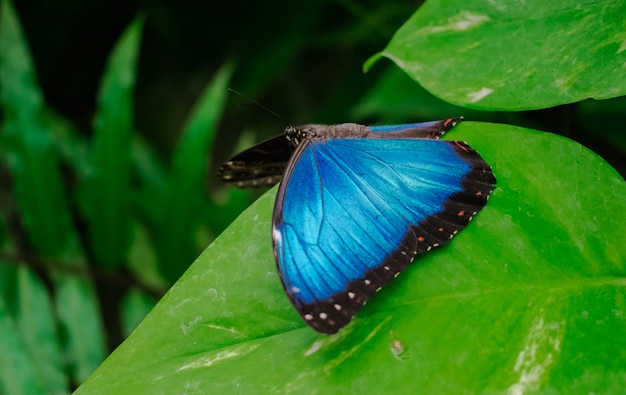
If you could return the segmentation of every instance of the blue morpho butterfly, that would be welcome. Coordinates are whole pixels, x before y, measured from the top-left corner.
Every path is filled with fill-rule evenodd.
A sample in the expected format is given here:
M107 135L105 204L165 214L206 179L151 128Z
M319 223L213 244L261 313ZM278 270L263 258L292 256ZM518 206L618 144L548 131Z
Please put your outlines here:
M458 122L460 118L422 123L370 127L358 124L288 126L282 135L261 143L235 156L221 167L219 175L225 183L239 187L270 186L281 180L273 212L272 234L275 259L285 292L306 323L319 332L330 334L345 326L370 298L408 266L415 256L447 243L484 207L496 181L489 165L466 142L438 140Z

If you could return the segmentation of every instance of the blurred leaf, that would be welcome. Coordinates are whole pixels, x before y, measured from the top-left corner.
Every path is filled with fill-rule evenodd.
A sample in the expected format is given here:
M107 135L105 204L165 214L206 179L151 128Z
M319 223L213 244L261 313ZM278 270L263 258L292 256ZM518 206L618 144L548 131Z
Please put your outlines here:
M213 194L213 199L205 204L203 212L203 216L214 236L218 235L240 214L250 205L253 200L251 191L233 188L229 187L225 187L218 192Z
M33 271L24 266L19 266L18 273L19 307L18 326L30 355L32 364L45 387L48 394L67 394L69 390L65 367L62 361L56 328L57 322L52 310L51 301L44 283L39 279Z
M133 97L136 75L137 56L139 48L143 18L136 18L122 35L111 55L100 88L97 114L94 126L94 138L93 151L94 159L92 173L81 186L79 197L81 208L89 226L89 239L95 260L101 265L108 268L117 267L124 263L129 246L131 213L131 154L134 106Z
M56 147L52 135L57 133L66 134L71 133L70 126L46 107L36 82L34 69L14 12L8 1L3 1L0 17L0 76L2 103L5 119L2 152L14 179L15 188L14 197L20 211L20 217L36 250L45 257L61 259L69 254L81 257L75 235L71 226L69 210L66 202L56 149L69 153L62 146ZM104 358L105 352L96 296L87 280L71 278L60 272L54 278L57 309L67 343L67 356L70 360L75 381L82 382ZM43 371L50 389L66 388L67 383L62 383L58 376L60 357L54 349L54 330L50 328L49 315L44 305L33 307L45 299L41 283L37 285L31 276L20 275L14 295L21 298L7 303L16 303L16 310L27 314L24 318L26 326L37 325L24 334L28 337L27 345L39 347L37 357L28 364ZM32 391L8 391L12 393L39 393ZM25 368L24 373L30 375L29 370Z
M136 167L136 171L141 182L146 185L153 188L159 189L164 187L166 179L165 171L161 162L151 146L136 134L132 147L132 151L133 163Z
M120 314L123 332L125 337L128 337L131 333L150 311L157 302L138 289L131 289L124 297L122 301Z
M155 248L153 243L145 226L139 222L134 225L133 240L128 256L128 264L127 268L142 284L158 290L167 290L171 284L164 279L159 273L158 268Z
M388 57L429 91L446 101L472 108L492 110L519 110L543 108L582 100L587 98L606 99L626 94L626 75L622 70L626 57L626 3L620 0L594 1L559 0L550 2L535 0L494 4L483 0L472 0L461 3L448 0L429 0L400 28L384 51L379 55Z
M74 382L81 383L97 368L107 355L103 330L99 308L95 291L91 284L83 279L59 275L55 279L56 306L63 331L63 338L66 344L69 369Z
M36 371L36 367L31 359L26 346L8 310L5 305L4 300L0 299L0 336L0 373L0 393L5 394L42 394L46 393L42 378Z
M208 226L214 237L221 233L264 191L260 190L240 189L229 187L221 183L218 178L216 173L208 175L208 179L212 181L212 184L217 184L217 190L212 193L210 200L205 203L203 210L204 223ZM258 142L255 131L247 129L242 131L236 144L235 148L228 156L232 156L244 150L249 148Z
M4 116L3 134L1 134L0 151L10 170L13 180L15 201L22 221L30 241L38 252L44 256L50 257L60 254L66 249L72 235L71 223L58 162L50 132L44 118L45 106L36 78L31 58L15 12L9 1L5 0L0 3L0 99Z
M198 259L125 342L103 364L75 393L175 393L184 388L186 393L285 393L298 392L341 393L456 393L548 392L556 388L565 393L619 393L626 385L626 258L626 183L609 165L580 145L558 136L504 125L465 122L449 133L449 138L468 140L493 167L499 183L488 205L451 244L422 257L365 307L354 322L333 336L317 334L303 323L285 296L276 272L271 246L270 225L275 189L263 196L230 226Z
M174 153L171 176L166 187L162 192L165 196L161 210L161 217L156 231L158 258L160 271L165 278L174 281L182 274L197 255L193 236L199 226L201 218L199 214L206 199L203 186L207 177L207 157L212 151L218 123L221 117L226 100L228 83L233 70L233 64L227 63L220 69L201 95L184 125L182 138Z
M163 192L167 187L167 172L164 165L155 151L148 143L138 136L136 136L133 143L132 150L133 162L139 183L139 187L133 190L135 202L140 202L136 207L138 216L151 228L157 228L158 218L163 215L163 209L165 196ZM129 264L131 264L131 255L137 241L134 235L133 240L129 254ZM147 244L142 242L146 248L153 248L153 245L148 240ZM140 263L137 267L141 273ZM151 254L155 255L153 251Z
M89 174L90 153L88 149L86 140L79 133L71 122L63 116L48 107L45 112L46 123L50 129L50 133L57 148L57 150L62 162L67 163L75 172L84 177Z
M3 257L0 261L0 299L4 300L5 307L11 316L15 317L17 315L18 307L18 275L17 266L12 262L6 258Z

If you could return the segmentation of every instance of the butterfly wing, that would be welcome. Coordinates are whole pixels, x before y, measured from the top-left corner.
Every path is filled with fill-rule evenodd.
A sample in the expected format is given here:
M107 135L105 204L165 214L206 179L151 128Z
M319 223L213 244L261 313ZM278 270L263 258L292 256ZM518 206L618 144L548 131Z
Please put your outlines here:
M293 150L284 134L260 143L240 153L222 165L218 172L218 176L225 184L241 188L262 187L270 187L279 181ZM463 118L456 118L439 121L395 125L373 126L369 127L375 138L421 138L438 139Z
M445 120L433 121L418 123L391 125L369 126L369 129L373 132L375 137L384 138L414 138L439 139L444 133L448 131L458 123L463 120L463 116L459 118L452 118Z
M292 150L287 140L285 135L281 135L262 142L240 153L222 165L218 172L218 176L224 183L241 188L260 187L269 187L280 181L282 174L291 155Z
M305 140L296 150L288 165L277 195L273 220L274 252L284 288L291 301L306 323L321 333L334 333L349 322L367 300L405 268L416 255L448 242L451 237L466 226L469 220L484 206L495 181L490 168L474 150L462 142L421 139L377 139L349 138L343 139Z

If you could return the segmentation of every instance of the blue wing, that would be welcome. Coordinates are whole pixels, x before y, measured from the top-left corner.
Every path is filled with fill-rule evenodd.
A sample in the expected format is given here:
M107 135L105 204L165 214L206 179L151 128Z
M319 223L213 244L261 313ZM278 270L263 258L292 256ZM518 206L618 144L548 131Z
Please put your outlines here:
M374 139L351 138L347 139L304 140L291 158L280 186L274 211L273 226L274 253L285 291L298 311L307 323L320 332L333 333L348 323L365 302L409 264L414 256L446 242L466 225L473 215L483 207L495 181L490 168L474 150L462 142L420 139Z

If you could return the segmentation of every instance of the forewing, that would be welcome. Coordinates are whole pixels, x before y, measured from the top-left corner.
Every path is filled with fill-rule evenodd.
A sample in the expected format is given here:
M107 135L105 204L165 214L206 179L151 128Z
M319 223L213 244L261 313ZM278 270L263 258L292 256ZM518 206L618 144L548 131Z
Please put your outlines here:
M287 163L291 155L291 149L285 135L281 135L260 143L240 153L222 165L218 172L218 177L225 183L229 185L241 188L260 187L268 187L277 183L281 178Z
M490 168L475 151L462 142L421 139L367 139L356 138L305 141L298 147L287 168L277 196L273 221L274 252L285 291L305 322L321 333L333 333L348 323L366 301L404 269L414 256L446 243L484 206L495 181Z
M419 123L389 125L369 126L370 130L374 133L374 137L385 138L413 138L438 139L446 132L455 126L459 122L463 121L463 117L453 118L445 120L434 121Z

